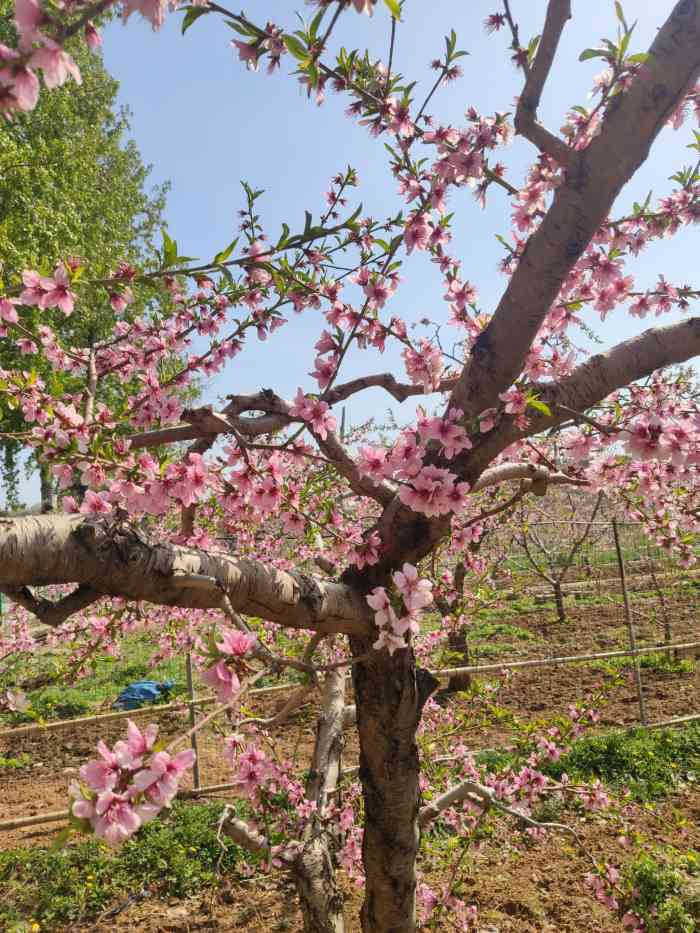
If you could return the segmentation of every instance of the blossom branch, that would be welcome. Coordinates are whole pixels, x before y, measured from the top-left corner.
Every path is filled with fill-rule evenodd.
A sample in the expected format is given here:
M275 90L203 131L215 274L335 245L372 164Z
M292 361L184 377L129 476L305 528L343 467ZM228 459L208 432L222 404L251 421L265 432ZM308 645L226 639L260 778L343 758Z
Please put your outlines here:
M467 780L453 787L421 809L418 819L420 828L424 828L446 809L465 800L469 800L486 810L493 808L498 810L521 821L527 826L532 828L553 830L566 833L572 836L580 849L593 864L597 864L586 848L575 829L562 823L554 822L543 822L536 820L513 807L508 806L498 799L491 788L471 780Z

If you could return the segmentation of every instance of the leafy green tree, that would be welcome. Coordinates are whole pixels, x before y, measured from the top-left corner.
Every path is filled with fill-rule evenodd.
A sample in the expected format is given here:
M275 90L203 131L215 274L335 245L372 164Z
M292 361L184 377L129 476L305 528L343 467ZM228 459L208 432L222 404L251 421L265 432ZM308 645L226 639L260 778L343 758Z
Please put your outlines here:
M162 217L168 185L148 187L149 166L144 165L135 143L129 139L129 112L115 107L119 83L107 73L100 55L87 52L82 41L70 49L82 72L83 83L44 94L34 112L18 114L12 122L0 124L0 277L5 285L17 284L20 272L28 267L49 273L57 262L73 256L88 262L93 276L108 275L121 260L147 266L155 256L154 237L163 225ZM38 321L39 315L75 347L85 347L109 337L116 317L102 289L88 310L65 319L60 312L35 311ZM9 506L18 505L20 441L5 436L1 441L0 474ZM59 377L32 357L23 359L20 368L37 368L38 375L49 380L56 396L73 391L71 376ZM0 42L15 45L11 0L0 0ZM21 432L25 427L20 411L1 411L0 432L7 435ZM0 341L0 368L17 369L19 351L9 342ZM49 496L48 476L42 474L42 500ZM130 310L132 315L142 309L138 301Z

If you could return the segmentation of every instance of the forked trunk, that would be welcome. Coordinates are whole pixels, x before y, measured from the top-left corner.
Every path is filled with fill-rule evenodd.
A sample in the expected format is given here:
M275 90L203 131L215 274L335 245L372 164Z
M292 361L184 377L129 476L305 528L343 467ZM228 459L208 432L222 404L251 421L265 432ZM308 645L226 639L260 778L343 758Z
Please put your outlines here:
M420 839L417 820L420 804L418 751L415 736L424 703L438 684L431 674L416 670L413 650L398 650L392 658L384 651L373 652L368 660L354 666L354 683L360 744L360 771L365 807L365 824L363 844L363 861L365 872L365 899L360 913L363 933L412 933L415 929L416 861ZM369 643L353 639L353 654L360 655L368 651Z

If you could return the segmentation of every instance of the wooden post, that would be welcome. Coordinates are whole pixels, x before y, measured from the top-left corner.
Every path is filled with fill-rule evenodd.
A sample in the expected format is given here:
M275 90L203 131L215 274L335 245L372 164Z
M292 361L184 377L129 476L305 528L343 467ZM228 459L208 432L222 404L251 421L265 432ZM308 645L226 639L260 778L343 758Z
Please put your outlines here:
M196 719L195 696L194 692L191 655L188 651L186 658L186 668L187 684L190 701L189 704L189 716L190 726L193 730L196 725ZM195 790L200 787L200 766L198 752L197 732L193 732L190 738L191 746L195 755L195 759L193 767L193 782Z
M625 616L631 651L636 652L636 637L627 588L625 568L623 556L619 538L617 520L613 518L612 523L615 546L619 569ZM634 662L635 679L638 698L641 724L646 727L647 721L641 676L641 671L638 657L634 656Z

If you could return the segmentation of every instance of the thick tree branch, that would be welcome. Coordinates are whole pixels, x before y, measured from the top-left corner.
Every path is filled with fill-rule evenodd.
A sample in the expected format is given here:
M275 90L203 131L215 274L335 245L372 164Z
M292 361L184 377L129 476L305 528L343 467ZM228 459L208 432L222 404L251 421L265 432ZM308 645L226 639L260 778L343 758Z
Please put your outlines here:
M383 373L358 378L334 387L325 397L325 401L331 406L350 397L355 394L368 388L379 387L383 389L399 402L404 402L407 398L427 394L423 385L400 383L391 373ZM450 391L456 383L457 377L442 380L438 392Z
M268 390L263 390L258 394L229 396L229 403L222 412L214 411L211 406L188 410L183 413L183 419L189 424L137 433L130 438L131 449L139 449L222 434L232 434L236 432L249 439L278 431L292 423L304 423L288 414L292 403L283 399ZM426 395L425 388L421 385L399 382L390 372L360 377L335 387L323 399L331 406L369 388L377 387L382 388L397 401L402 402L410 397ZM446 392L455 387L457 376L442 380L438 392ZM245 411L263 411L262 415L243 417Z
M77 583L90 588L99 596L109 595L187 608L219 608L225 593L233 609L287 626L325 633L340 632L366 636L374 631L368 610L360 595L341 583L323 581L301 572L287 573L255 561L149 540L133 526L104 517L45 515L16 519L0 519L0 587Z
M395 490L384 481L378 484L369 478L361 475L355 463L333 432L328 432L325 440L314 434L315 440L323 453L333 465L341 476L345 478L354 492L358 495L371 498L385 506L389 504L395 497Z
M343 725L345 678L343 673L336 671L327 674L324 685L323 706L318 722L314 753L306 788L306 798L317 805L303 833L302 841L294 871L296 885L305 921L305 929L320 933L344 933L343 899L337 887L334 876L334 851L337 842L327 820L327 807L337 788L340 773L342 749L344 744Z
M469 418L498 403L498 393L504 391L519 376L529 349L565 279L607 216L619 191L646 159L651 145L680 99L694 82L700 70L700 0L681 0L657 34L644 70L624 93L618 94L607 112L601 133L580 153L577 171L568 172L539 228L529 239L526 249L490 322L473 347L471 355L452 394L451 405L462 409Z
M28 586L0 586L0 592L30 612L44 624L51 627L58 627L73 614L87 607L102 598L103 594L86 585L80 585L78 588L57 602L35 595Z
M530 480L534 487L539 484L540 486L569 484L574 485L587 485L584 481L560 472L552 472L546 468L529 463L506 463L485 471L471 489L472 494L491 486L498 485L506 481L519 480Z
M537 111L544 86L550 72L561 35L566 22L571 16L571 0L549 0L544 26L535 58L527 72L527 77L524 89L520 97L514 121L516 132L528 139L541 151L549 155L564 167L571 168L575 166L578 154L563 141L537 122Z
M423 829L442 812L446 809L465 800L469 800L485 810L494 808L521 821L528 827L563 832L572 836L581 850L595 865L595 861L587 850L575 829L562 823L537 821L514 807L508 806L498 799L491 788L470 780L467 780L451 788L422 809L419 816L419 824Z
M585 411L603 400L613 392L665 367L683 363L700 354L700 317L694 317L673 325L650 329L635 337L618 344L606 352L593 356L555 384L541 384L533 388L553 413L551 417L539 414L530 417L528 428L524 431L517 429L511 419L506 419L484 438L483 442L470 453L468 469L479 473L501 452L516 440L556 427L571 420L571 411Z

